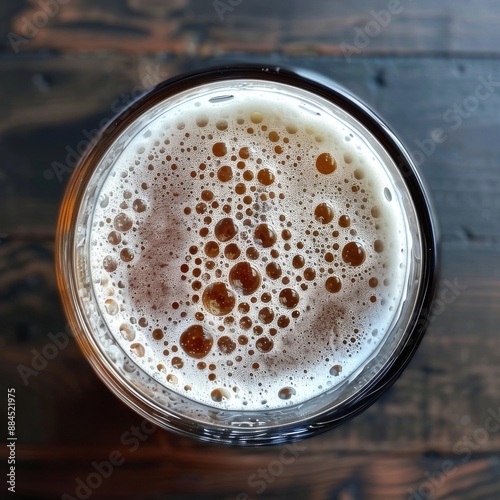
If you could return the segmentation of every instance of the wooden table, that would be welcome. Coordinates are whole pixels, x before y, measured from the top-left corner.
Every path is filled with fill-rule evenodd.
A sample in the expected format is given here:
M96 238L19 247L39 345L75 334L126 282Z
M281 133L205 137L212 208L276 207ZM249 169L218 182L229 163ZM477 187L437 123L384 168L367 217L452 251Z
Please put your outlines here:
M81 497L155 500L171 498L368 499L500 499L500 338L500 168L500 4L494 0L428 0L276 1L252 0L188 1L21 0L1 3L0 76L0 302L2 422L7 422L6 388L16 388L16 498L77 498L78 478L87 481L97 464L119 451L126 459L106 478L93 475L92 490L79 492ZM280 458L283 448L235 449L201 444L159 429L133 447L123 439L142 419L114 398L95 376L72 339L46 364L37 357L66 326L54 279L53 248L56 217L69 172L54 170L93 128L149 86L185 70L222 62L239 60L299 66L320 71L351 90L387 120L415 156L433 197L442 231L442 274L437 311L418 353L397 383L372 408L340 428L300 443L285 465ZM5 469L9 450L2 444L0 455ZM437 128L444 132L444 141L435 142ZM3 482L0 496L9 498Z

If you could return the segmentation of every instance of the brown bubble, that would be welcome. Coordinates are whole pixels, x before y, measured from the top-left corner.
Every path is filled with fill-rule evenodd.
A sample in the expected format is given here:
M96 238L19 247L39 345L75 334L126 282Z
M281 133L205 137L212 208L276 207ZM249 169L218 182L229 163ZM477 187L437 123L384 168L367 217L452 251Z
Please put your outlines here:
M213 338L209 333L205 331L201 325L192 325L185 330L181 335L180 340L180 347L191 357L198 359L205 357L211 350L213 343Z
M336 364L338 365L333 365L329 372L331 375L336 376L340 376L338 375L342 372L342 368L341 365Z
M278 142L280 138L278 133L274 131L271 131L268 136L271 141L274 142Z
M380 209L377 207L375 206L371 208L371 213L372 217L376 218L380 217Z
M274 341L266 337L262 337L257 340L255 345L257 349L258 350L263 353L266 353L271 351L274 346Z
M277 237L275 231L267 224L260 224L255 228L254 235L254 240L265 248L271 247L275 244Z
M334 256L331 252L327 252L324 257L326 262L333 262L334 258Z
M212 401L217 402L221 402L225 399L229 399L229 393L223 389L214 389L211 393L211 397Z
M116 245L120 243L122 238L121 239L121 235L117 232L115 231L111 231L108 236L108 242L113 245Z
M228 128L228 124L227 120L219 120L216 124L216 128L221 131L223 131L227 129Z
M105 304L106 312L112 316L115 316L119 311L119 305L112 299L106 299L104 303Z
M201 228L199 232L200 236L205 237L208 235L209 231L209 229L205 227L203 228Z
M215 282L207 286L204 291L202 297L203 303L208 312L216 316L221 316L229 314L233 309L235 305L235 295L223 282Z
M201 362L201 361L197 363L197 368L201 370L204 370L207 366L208 365L204 362Z
M371 277L369 281L369 286L372 288L376 288L378 285L378 279L374 277Z
M266 303L271 301L271 296L268 292L262 294L261 299L262 302Z
M384 246L382 241L380 240L375 240L374 244L374 248L375 252L380 253L384 250Z
M208 190L203 190L201 194L201 198L205 201L211 201L214 197L214 195L212 191Z
M222 166L218 171L217 175L218 179L222 182L227 182L231 180L233 176L233 174L232 170L230 166Z
M259 288L261 281L261 277L259 272L247 262L241 262L232 267L229 275L229 279L232 287L239 293L243 295L249 295L255 292Z
M305 260L303 256L301 255L295 255L292 260L292 264L294 268L299 269L303 267L305 263Z
M309 281L311 281L315 279L316 275L316 271L312 268L309 267L304 270L304 278Z
M254 176L253 172L249 170L248 170L244 172L243 175L244 180L249 181L253 180Z
M253 260L257 260L259 258L260 254L258 250L254 247L249 247L246 251L246 255L249 259Z
M103 260L103 265L104 269L108 272L112 272L116 270L118 265L117 261L112 257L108 255Z
M134 258L134 254L131 249L127 248L123 248L120 253L120 257L122 261L127 262L129 262L133 260Z
M143 345L139 343L135 343L130 345L131 350L139 357L144 357L145 353L145 349Z
M250 116L250 120L255 124L261 123L263 119L263 114L259 112L252 112Z
M125 232L131 229L133 224L132 220L129 216L122 212L123 213L120 213L114 218L113 225L116 230L121 232Z
M145 327L149 324L147 319L145 317L141 317L138 322L141 327Z
M200 281L196 280L197 281L193 281L193 283L191 285L193 289L194 290L196 291L201 289L202 285L202 283Z
M246 188L245 184L241 183L237 183L235 187L235 191L236 193L241 195L245 193L246 192Z
M360 169L355 169L353 173L355 178L358 180L360 180L364 178L364 172Z
M350 226L351 220L350 222L350 217L347 215L344 215L340 216L338 223L340 227L346 228Z
M153 330L152 335L155 340L161 340L164 336L163 330L158 328Z
M213 145L212 150L213 154L217 157L221 157L226 155L227 153L227 148L225 143L221 142L218 142Z
M245 316L241 318L239 322L239 325L242 329L247 330L251 328L253 323L250 317L246 316Z
M126 324L122 324L121 326L120 324L119 330L123 338L128 341L133 341L135 338L135 333L131 325Z
M208 117L204 116L200 116L196 118L196 123L198 127L205 127L208 123Z
M241 252L239 248L236 244L232 243L230 244L229 244L225 247L224 252L225 257L231 260L235 260L236 259L240 256Z
M140 199L136 199L133 203L133 210L138 213L144 212L147 208L147 204L142 200Z
M292 236L290 231L286 229L282 231L281 235L283 239L283 240L288 241L291 237Z
M253 200L252 196L248 195L243 198L243 202L248 205L252 203L253 201Z
M341 280L335 276L331 276L326 280L325 287L328 292L333 293L337 293L341 290L342 286Z
M216 237L219 241L224 242L231 240L237 233L238 229L234 222L231 218L224 218L217 223L214 229L214 233Z
M248 337L245 335L240 335L238 338L238 343L241 345L247 345L248 343Z
M272 279L277 279L281 277L282 272L281 268L278 263L272 262L266 266L266 275Z
M264 185L268 186L273 184L275 180L275 176L273 172L271 170L267 169L261 169L257 174L257 178L260 183Z
M370 302L375 303L377 300L376 296L371 296L370 298Z
M333 219L334 215L333 208L329 204L325 203L320 203L315 209L315 217L317 221L323 224L330 223Z
M210 242L207 242L204 248L204 250L205 254L209 257L214 258L219 254L219 246L217 242L213 241L208 241Z
M243 147L239 150L239 154L240 158L244 159L248 159L250 155L250 152L248 147Z
M319 172L323 174L330 174L334 172L337 166L335 158L331 154L327 153L322 153L317 157L316 162L316 167Z
M236 344L231 338L227 336L222 336L217 342L217 344L220 351L224 354L229 354L233 352L236 348Z
M178 369L182 368L184 365L184 363L180 357L173 357L171 363L172 367Z
M288 309L292 309L298 305L300 297L298 293L294 290L290 288L285 288L280 292L279 296L279 300L282 305Z
M365 261L366 255L364 248L359 243L355 242L350 242L343 247L342 254L342 258L344 262L352 266L359 266Z
M280 389L278 393L279 398L283 400L287 400L291 398L296 393L295 389L294 389L290 387L285 387L281 389Z
M259 312L258 316L260 321L264 324L268 324L272 322L274 318L274 312L271 308L267 307L263 307Z
M201 202L196 205L195 209L198 214L203 214L205 213L207 209L207 205L205 203Z

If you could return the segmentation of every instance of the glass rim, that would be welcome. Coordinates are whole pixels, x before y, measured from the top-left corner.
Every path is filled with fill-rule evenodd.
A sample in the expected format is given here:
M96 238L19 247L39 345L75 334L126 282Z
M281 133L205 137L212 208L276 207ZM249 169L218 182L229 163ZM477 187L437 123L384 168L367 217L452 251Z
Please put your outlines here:
M253 64L232 64L208 68L183 74L160 83L135 101L111 122L83 156L71 176L63 198L56 232L55 261L57 282L66 316L83 353L103 382L123 401L137 412L160 426L181 434L212 443L255 446L290 442L328 430L359 413L374 402L399 376L411 359L426 330L437 283L439 261L438 231L434 211L419 173L406 149L384 122L357 98L337 84L318 74L305 70ZM415 308L401 341L382 368L373 378L341 405L308 417L308 421L298 428L296 423L271 426L264 429L258 426L229 428L215 423L211 426L203 425L162 408L122 378L106 359L96 340L89 333L92 329L81 306L77 290L74 268L75 262L75 229L80 207L89 181L103 156L126 128L150 108L182 91L216 82L252 79L286 84L318 95L339 106L371 132L392 159L402 176L415 206L422 245L421 282L415 301ZM205 405L208 411L219 411ZM235 410L219 410L228 414ZM262 412L238 412L249 414Z

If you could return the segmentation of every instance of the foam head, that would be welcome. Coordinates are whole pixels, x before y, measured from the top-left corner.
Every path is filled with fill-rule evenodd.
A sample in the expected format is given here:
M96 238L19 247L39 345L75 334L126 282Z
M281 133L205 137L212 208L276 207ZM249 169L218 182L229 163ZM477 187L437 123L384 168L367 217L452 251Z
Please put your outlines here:
M216 87L201 98L193 91L148 111L107 171L93 215L89 259L95 300L110 332L132 361L159 383L185 397L220 409L259 410L279 408L304 402L339 385L359 371L375 355L397 319L407 287L409 252L408 224L395 180L393 161L364 127L331 102L321 108L322 99L303 92L290 93L287 85L266 85L249 80L226 96Z

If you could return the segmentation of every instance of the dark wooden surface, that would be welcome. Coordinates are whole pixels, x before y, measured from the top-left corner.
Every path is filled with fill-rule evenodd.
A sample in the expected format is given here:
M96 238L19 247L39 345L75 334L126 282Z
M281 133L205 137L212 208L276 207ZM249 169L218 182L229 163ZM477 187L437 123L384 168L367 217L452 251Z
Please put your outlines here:
M75 496L76 478L84 479L93 471L92 463L105 460L118 449L127 460L92 492L92 498L142 499L193 498L233 499L246 492L249 498L334 500L431 498L448 499L500 499L500 430L484 430L491 413L500 413L500 34L500 4L494 0L467 2L463 0L400 0L400 10L379 34L356 46L356 34L390 4L386 1L242 1L220 19L212 2L183 0L127 1L69 0L63 5L53 1L55 15L28 36L22 30L40 14L40 2L3 2L0 7L0 241L0 363L2 402L8 386L17 389L17 498L60 498L64 492ZM18 366L30 366L34 356L50 342L49 333L64 332L65 322L57 295L53 266L53 242L58 208L69 173L57 176L51 164L64 163L68 148L77 149L85 134L142 90L178 72L236 59L312 68L336 79L384 117L416 156L435 203L442 233L442 290L449 302L438 308L419 351L397 384L366 412L342 427L301 443L294 460L280 468L280 448L240 450L200 444L158 429L133 451L122 440L122 435L142 420L112 396L92 372L73 340L24 384ZM446 140L419 154L437 128L446 133ZM485 81L494 83L484 99L475 101L476 88ZM260 468L277 473L256 483ZM26 37L22 44L11 46L12 32ZM7 450L0 447L1 467L6 468ZM7 497L6 484L1 483L0 498ZM6 406L3 402L0 421L6 422ZM464 104L472 107L463 111L458 125L458 112Z

